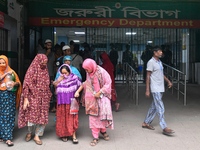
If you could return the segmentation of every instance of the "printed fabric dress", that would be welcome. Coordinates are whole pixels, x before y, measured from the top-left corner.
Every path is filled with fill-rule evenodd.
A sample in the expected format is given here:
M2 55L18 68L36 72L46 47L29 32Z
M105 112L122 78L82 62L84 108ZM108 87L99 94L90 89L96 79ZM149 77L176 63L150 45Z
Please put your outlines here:
M21 91L21 84L18 76L15 72L15 71L10 68L8 64L8 59L6 56L2 55L1 54L0 59L3 59L6 63L6 64L5 68L1 67L0 68L0 75L2 75L10 71L12 71L11 80L20 84L18 87L15 87L9 90L6 87L6 81L7 83L6 77L1 80L0 81L0 139L3 139L4 141L13 139L13 131L15 124L15 120L16 108L18 108Z
M94 96L94 92L93 81L94 81L92 77L90 77L87 73L87 79L83 84L84 89L84 93L82 97L82 104L85 108L86 114L90 115L89 116L89 124L90 128L109 128L114 129L114 125L112 113L110 98L111 98L111 82L112 82L108 73L102 67L98 66L97 67L96 71L93 77L97 77L101 89L103 93L102 97L97 99Z
M42 54L37 54L33 61L32 62L26 73L23 85L23 89L21 97L19 112L18 119L18 127L21 128L27 126L28 123L38 124L43 125L48 124L48 116L50 101L50 99L52 95L49 87L50 83L50 81L48 71L46 66L41 66L42 62L47 59L46 55ZM23 108L24 98L28 98L30 105L26 110L23 110Z

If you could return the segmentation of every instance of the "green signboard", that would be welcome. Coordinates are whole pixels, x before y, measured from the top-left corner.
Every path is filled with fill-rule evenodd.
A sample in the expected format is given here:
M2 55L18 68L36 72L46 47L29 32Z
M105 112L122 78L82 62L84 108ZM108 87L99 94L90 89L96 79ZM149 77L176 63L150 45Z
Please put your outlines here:
M38 2L32 1L28 2L28 13L29 17L43 17L76 18L116 18L133 19L170 19L199 20L200 18L200 12L199 14L200 6L200 2L149 2L139 1L135 2L131 1L119 2L111 2L99 1L93 0L95 1L68 1L61 3L55 3L58 1L54 1Z
M0 11L6 13L7 15L7 0L0 0Z

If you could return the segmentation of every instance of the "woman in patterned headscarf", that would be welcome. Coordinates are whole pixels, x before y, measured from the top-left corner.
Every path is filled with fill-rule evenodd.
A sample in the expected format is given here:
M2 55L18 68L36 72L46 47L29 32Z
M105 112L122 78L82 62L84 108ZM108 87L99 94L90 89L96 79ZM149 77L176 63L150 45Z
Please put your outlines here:
M28 126L28 132L25 139L27 142L31 140L34 127L35 126L36 126L34 140L36 144L41 145L42 145L42 141L40 140L39 136L42 136L45 128L46 124L48 124L48 115L50 100L52 94L51 94L49 86L50 84L49 76L47 68L47 63L48 59L46 55L42 54L37 54L36 56L27 70L23 84L23 89L21 97L19 113L18 120L18 124L19 128L23 127Z
M94 147L98 142L99 138L99 134L100 132L103 136L104 140L109 140L109 136L106 132L106 128L110 128L113 129L113 119L110 100L111 98L111 84L112 82L110 76L106 70L101 67L97 65L95 61L91 59L86 59L83 63L82 67L84 68L87 73L87 77L86 80L75 93L75 97L79 97L79 96L80 91L84 88L84 95L82 98L82 103L85 107L86 114L90 115L89 116L89 122L90 128L92 132L93 137L93 141L89 144Z
M8 64L8 59L6 56L2 55L0 55L0 141L5 141L8 146L12 146L14 145L12 141L11 141L13 137L12 133L14 128L15 122L16 107L18 107L21 91L21 84L18 76L15 72L15 71L10 68Z

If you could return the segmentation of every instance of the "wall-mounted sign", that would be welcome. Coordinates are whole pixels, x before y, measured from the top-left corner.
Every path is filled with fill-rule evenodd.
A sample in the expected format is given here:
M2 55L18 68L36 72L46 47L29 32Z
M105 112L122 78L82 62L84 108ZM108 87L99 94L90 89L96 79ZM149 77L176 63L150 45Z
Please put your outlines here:
M173 28L200 28L199 19L200 21L200 12L199 14L200 3L196 2L191 3L187 2L175 2L171 3L167 2L132 2L128 1L124 2L113 2L91 1L80 1L77 3L69 2L60 4L62 3L44 2L38 3L34 2L29 2L29 7L28 11L29 17L29 25L40 26L80 26L103 27L140 27Z
M200 27L200 20L169 20L153 19L149 20L145 19L112 19L104 18L106 19L98 18L51 18L47 17L45 18L29 18L29 24L35 26L56 26L75 27L122 27L127 27L142 28L146 27L153 28L198 28Z

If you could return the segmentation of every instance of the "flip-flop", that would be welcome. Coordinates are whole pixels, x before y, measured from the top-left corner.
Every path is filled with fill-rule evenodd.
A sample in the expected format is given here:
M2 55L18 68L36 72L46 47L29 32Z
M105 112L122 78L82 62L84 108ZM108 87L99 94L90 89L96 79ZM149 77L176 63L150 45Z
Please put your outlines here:
M34 138L35 143L38 145L42 145L42 141L40 140L35 140Z
M8 140L7 139L6 143L9 147L12 146L14 146L14 143L12 141Z
M145 128L151 130L155 130L155 128L153 126L149 125L142 125L142 128Z
M60 139L64 142L67 142L68 140L68 138L64 137Z
M78 144L78 139L74 138L72 140L73 144Z
M25 138L25 141L28 142L30 141L32 137L31 133L28 133Z

